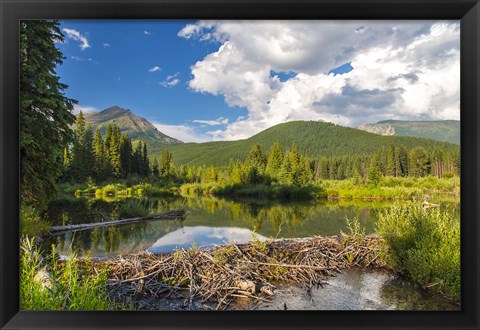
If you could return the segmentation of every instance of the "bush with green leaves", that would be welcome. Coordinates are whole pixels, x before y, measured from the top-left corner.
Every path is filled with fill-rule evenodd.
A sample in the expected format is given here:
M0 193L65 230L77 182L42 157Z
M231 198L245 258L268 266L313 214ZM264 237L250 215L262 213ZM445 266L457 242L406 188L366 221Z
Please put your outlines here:
M453 211L445 210L441 208L431 208L425 209L421 203L410 202L401 204L396 204L380 213L377 224L377 231L384 239L387 246L386 259L396 269L406 273L414 280L426 287L434 288L457 300L460 298L460 222Z

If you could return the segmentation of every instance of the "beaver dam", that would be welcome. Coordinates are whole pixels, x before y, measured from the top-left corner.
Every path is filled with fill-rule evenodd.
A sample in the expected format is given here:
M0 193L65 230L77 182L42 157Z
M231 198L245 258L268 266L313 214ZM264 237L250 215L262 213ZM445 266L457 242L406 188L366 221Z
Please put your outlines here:
M194 309L205 308L219 310L226 309L236 301L246 299L260 303L271 302L279 283L295 284L308 290L314 287L322 287L328 277L335 276L343 270L354 266L377 268L386 266L380 257L382 246L381 238L375 235L361 236L342 235L331 237L316 237L300 239L257 241L246 244L232 244L225 246L218 246L210 250L201 250L197 249L181 250L166 254L154 254L142 252L124 257L91 261L95 267L107 266L108 272L108 291L110 296L116 303L136 309L159 309L158 301L171 297L182 300L183 308Z

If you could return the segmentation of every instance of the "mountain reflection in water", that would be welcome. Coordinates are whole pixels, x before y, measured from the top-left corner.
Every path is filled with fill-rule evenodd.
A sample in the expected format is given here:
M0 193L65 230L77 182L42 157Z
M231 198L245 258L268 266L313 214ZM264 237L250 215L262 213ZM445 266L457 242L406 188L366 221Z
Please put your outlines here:
M189 249L193 245L201 249L211 248L215 245L222 245L235 242L239 244L248 243L255 236L255 238L261 241L267 240L266 237L259 235L248 229L236 227L218 227L197 226L193 227L184 227L171 232L160 238L150 247L146 251L153 253L165 253L180 249Z

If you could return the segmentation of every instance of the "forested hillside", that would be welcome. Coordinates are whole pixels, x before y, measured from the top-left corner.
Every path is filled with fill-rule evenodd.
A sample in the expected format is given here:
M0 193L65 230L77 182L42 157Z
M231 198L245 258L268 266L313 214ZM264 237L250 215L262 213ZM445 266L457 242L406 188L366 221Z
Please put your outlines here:
M374 153L379 149L390 144L394 145L401 144L408 150L418 146L430 149L438 147L446 151L451 151L457 149L458 145L421 138L397 136L386 136L365 132L357 129L340 126L331 123L312 121L296 121L277 125L244 140L201 143L187 143L168 146L172 154L175 165L190 165L227 166L231 160L238 160L243 161L250 151L253 145L258 144L264 150L268 150L276 141L285 149L295 144L300 152L311 158L341 156L365 155ZM161 149L153 148L151 154L159 157Z

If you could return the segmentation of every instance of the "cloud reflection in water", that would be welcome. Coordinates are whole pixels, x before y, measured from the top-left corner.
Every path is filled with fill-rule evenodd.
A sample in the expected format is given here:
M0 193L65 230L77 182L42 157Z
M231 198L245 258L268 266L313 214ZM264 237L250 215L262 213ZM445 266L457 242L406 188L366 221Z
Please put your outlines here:
M241 244L251 241L253 237L253 232L250 230L245 228L231 227L218 227L196 226L194 227L184 227L169 233L157 240L147 251L153 253L164 253L173 251L177 249L189 249L193 243L199 248L203 249L212 247L215 245L222 245L235 242ZM257 239L263 241L267 239L266 237L256 234Z

